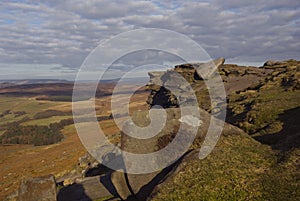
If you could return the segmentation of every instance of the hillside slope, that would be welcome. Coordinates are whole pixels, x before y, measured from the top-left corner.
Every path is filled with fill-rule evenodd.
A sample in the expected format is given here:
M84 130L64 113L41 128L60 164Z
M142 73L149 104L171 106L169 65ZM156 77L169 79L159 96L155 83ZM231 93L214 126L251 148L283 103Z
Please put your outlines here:
M222 136L213 152L203 160L195 158L188 161L187 165L165 183L158 186L152 195L152 200L300 200L300 161L299 136L300 124L299 120L300 94L299 88L300 80L300 61L288 60L279 62L271 61L266 62L264 66L259 68L230 65L219 65L219 71L223 79L228 99L228 110L227 121L243 129L248 134ZM192 86L201 85L201 79L198 81L192 78L193 72L189 75L185 69L187 65L177 67L184 76L189 77ZM197 94L199 98L207 97L205 90L197 86ZM209 104L199 105L210 112L211 107Z

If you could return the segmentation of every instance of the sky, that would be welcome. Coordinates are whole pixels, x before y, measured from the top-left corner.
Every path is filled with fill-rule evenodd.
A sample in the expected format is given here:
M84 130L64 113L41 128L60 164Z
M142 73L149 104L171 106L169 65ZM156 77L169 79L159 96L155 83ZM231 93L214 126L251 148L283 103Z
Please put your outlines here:
M287 0L283 1L273 0L214 0L198 1L194 0L170 1L147 0L141 1L127 0L19 0L0 0L0 79L54 78L73 80L81 65L90 52L98 46L101 42L121 33L141 28L151 28L168 29L186 35L202 46L211 58L225 57L227 63L234 63L259 66L269 59L281 60L290 58L300 60L300 0ZM139 55L139 59L148 57ZM131 61L138 57L132 56ZM121 71L124 65L119 65Z

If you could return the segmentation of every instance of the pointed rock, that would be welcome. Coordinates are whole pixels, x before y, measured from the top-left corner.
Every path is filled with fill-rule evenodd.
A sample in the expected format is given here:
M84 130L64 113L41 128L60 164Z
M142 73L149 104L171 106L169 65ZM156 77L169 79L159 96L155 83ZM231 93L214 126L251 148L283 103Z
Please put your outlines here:
M205 63L199 64L194 66L199 77L202 77L204 79L209 79L218 69L220 67L224 64L225 60L224 58L219 58L212 61Z

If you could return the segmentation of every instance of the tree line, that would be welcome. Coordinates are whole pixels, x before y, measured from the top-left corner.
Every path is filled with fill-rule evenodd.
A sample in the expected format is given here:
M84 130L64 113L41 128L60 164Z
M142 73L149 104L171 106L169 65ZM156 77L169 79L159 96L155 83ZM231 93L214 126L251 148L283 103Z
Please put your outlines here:
M57 123L52 123L48 126L39 126L35 125L31 126L23 126L17 123L14 123L9 125L4 133L0 138L0 142L3 144L32 144L36 146L47 145L56 143L62 140L64 137L60 130L64 128L64 126L69 125L74 123L72 118L68 119L64 119Z

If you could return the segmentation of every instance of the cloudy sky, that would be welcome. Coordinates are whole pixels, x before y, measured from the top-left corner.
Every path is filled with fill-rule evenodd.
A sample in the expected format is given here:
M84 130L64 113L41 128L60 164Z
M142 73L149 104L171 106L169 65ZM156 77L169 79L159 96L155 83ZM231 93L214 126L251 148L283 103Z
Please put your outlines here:
M73 79L76 72L88 54L103 41L123 32L141 28L159 28L172 30L186 35L194 40L202 46L212 58L225 57L228 63L240 63L258 65L269 59L300 59L300 0L260 0L256 1L250 0L204 0L166 1L152 0L136 1L130 0L21 0L0 0L0 79L45 78Z

